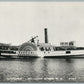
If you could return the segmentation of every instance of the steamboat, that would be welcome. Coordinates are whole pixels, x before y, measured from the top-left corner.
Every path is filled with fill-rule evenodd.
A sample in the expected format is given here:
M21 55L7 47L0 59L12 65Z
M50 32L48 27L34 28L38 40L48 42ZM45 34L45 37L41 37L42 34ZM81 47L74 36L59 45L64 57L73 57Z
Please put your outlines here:
M48 43L48 37L47 28L45 28L44 31L45 39L45 43L41 43L40 44L39 39L36 43L35 40L38 36L32 38L27 42L23 43L22 45L18 46L19 47L15 50L12 49L12 51L8 46L8 49L4 50L5 49L0 49L0 58L25 58L40 57L52 57L50 58L56 57L60 57L58 58L63 57L84 57L84 47L76 47L75 42L76 41L64 42L60 42L60 46L51 45L51 43Z

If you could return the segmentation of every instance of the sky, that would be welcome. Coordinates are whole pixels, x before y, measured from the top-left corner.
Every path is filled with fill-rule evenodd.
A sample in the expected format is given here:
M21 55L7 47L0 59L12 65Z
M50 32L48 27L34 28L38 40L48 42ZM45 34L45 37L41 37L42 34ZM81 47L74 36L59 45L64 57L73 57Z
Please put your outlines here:
M60 42L75 41L77 46L84 46L84 12L84 2L28 2L24 1L26 2L0 2L0 43L9 43L13 45L19 45L30 40L32 36L34 36L33 37L37 35L39 36L38 38L43 44L44 40L44 28L47 28L48 30L48 37L49 43L56 44L54 45L59 45Z

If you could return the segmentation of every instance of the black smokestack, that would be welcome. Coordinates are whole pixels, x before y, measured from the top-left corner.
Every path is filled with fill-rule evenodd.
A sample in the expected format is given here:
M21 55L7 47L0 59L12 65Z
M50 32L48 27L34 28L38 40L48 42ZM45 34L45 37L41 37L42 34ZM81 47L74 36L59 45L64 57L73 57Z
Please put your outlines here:
M47 28L44 29L45 37L45 43L48 43L48 37L47 32Z

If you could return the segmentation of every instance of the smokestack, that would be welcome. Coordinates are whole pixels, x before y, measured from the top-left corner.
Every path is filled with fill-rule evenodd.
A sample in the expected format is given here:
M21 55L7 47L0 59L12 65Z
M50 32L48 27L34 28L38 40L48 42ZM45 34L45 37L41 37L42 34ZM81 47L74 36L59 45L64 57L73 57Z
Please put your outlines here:
M45 37L45 43L48 43L48 37L47 32L47 28L44 29Z

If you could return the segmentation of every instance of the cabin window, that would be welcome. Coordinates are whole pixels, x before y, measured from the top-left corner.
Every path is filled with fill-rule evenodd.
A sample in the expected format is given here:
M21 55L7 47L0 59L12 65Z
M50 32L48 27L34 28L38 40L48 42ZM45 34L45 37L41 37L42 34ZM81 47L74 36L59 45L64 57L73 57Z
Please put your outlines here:
M49 51L51 51L51 48L49 46Z
M47 46L45 49L47 51L49 51Z
M43 51L44 51L44 47L41 47L40 50Z
M73 46L74 44L75 43L71 42L68 44Z
M51 48L50 47L46 47L45 50L47 51L51 51Z
M70 51L66 51L66 54L72 53Z
M68 42L64 42L66 43L64 44L68 46Z

